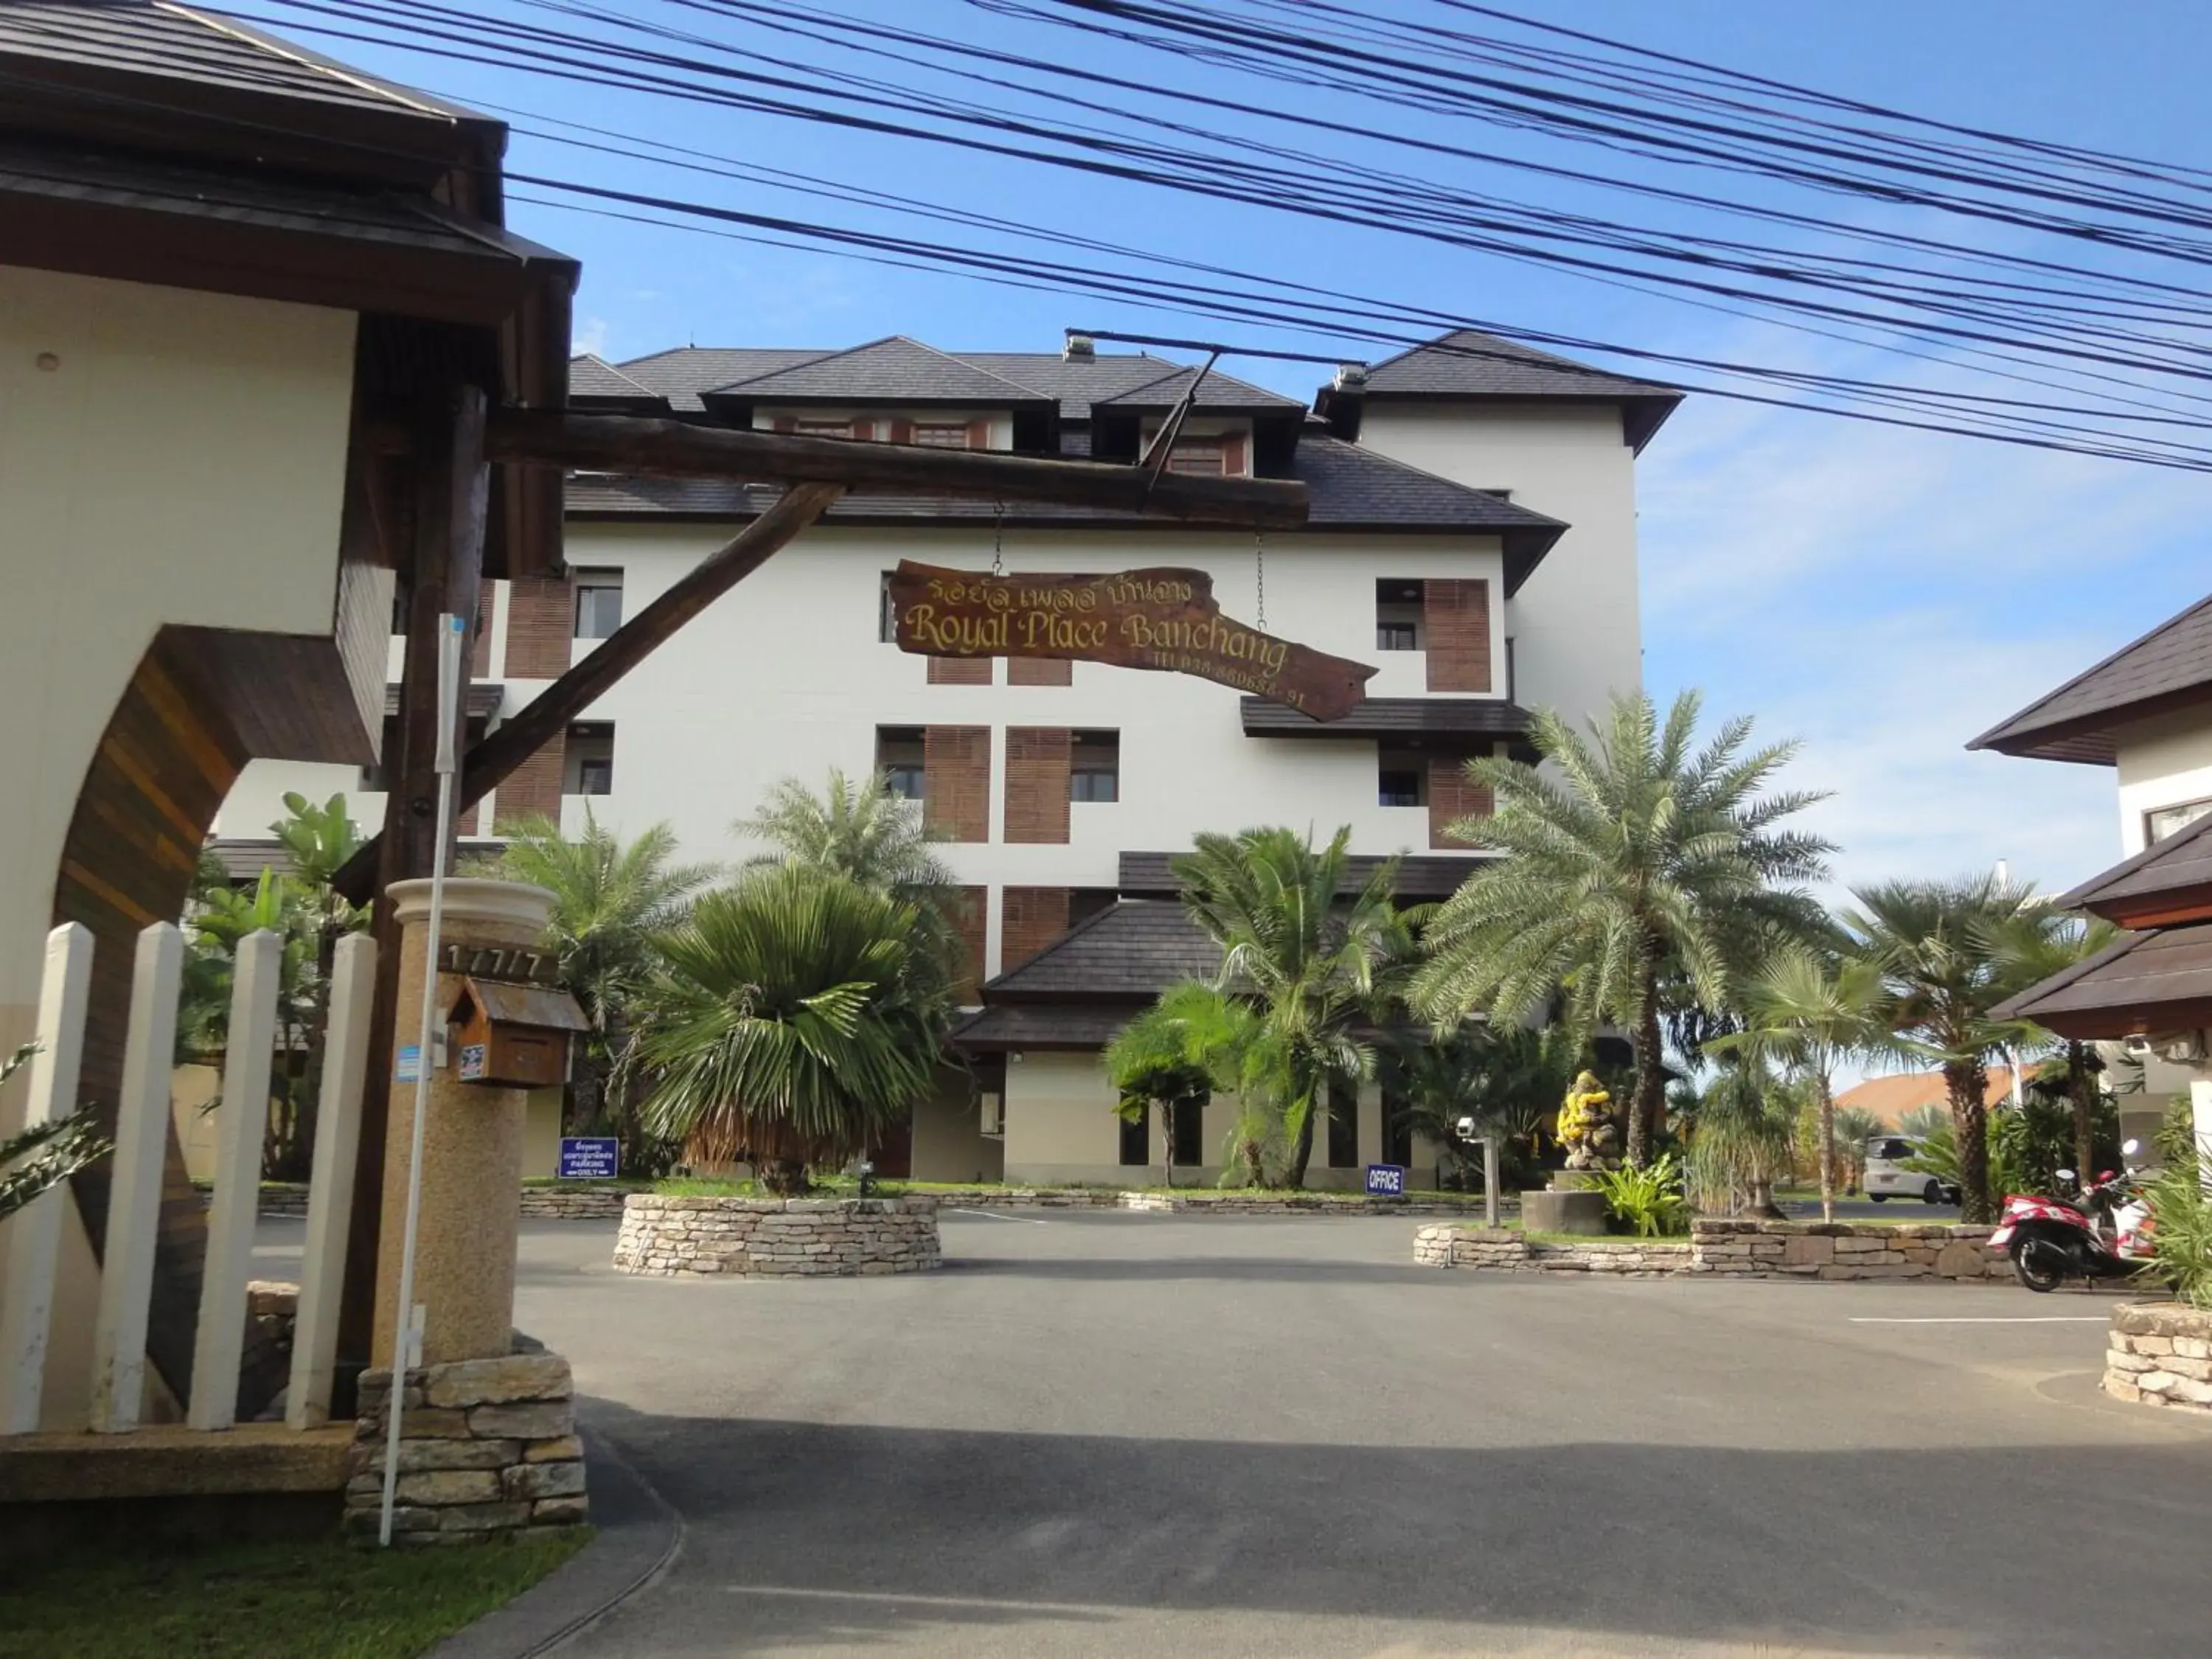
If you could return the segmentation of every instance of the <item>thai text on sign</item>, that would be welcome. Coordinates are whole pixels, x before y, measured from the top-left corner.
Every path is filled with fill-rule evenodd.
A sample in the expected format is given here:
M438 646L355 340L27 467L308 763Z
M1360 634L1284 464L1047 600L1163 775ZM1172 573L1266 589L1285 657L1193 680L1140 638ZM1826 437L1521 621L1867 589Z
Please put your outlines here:
M930 656L1069 659L1199 676L1299 710L1321 721L1339 719L1362 701L1374 668L1268 635L1221 613L1207 573L1180 567L1138 569L1096 577L1030 572L997 575L902 562L890 580L896 640L902 650Z

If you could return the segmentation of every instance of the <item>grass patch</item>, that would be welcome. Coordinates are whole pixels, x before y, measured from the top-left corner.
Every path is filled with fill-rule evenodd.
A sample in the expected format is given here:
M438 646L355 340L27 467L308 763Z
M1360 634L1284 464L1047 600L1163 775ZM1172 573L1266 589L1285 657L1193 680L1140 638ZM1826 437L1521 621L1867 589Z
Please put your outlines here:
M175 1550L134 1547L129 1553L87 1552L34 1569L0 1590L0 1659L413 1659L446 1637L507 1602L567 1559L584 1541L581 1530L574 1538L387 1551L351 1546L337 1540L258 1541Z

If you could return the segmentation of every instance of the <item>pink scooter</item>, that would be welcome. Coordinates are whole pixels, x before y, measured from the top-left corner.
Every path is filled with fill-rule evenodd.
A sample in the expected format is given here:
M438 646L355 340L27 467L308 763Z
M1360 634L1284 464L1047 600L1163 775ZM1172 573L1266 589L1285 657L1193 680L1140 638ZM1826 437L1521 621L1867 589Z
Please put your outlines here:
M2138 1192L2136 1174L2124 1166L2120 1172L2105 1171L2072 1203L2027 1194L2007 1194L1998 1227L1988 1241L1989 1248L2008 1253L2020 1284L2032 1291L2049 1293L2073 1277L2090 1280L2131 1277L2150 1267L2149 1239L2153 1224L2148 1206ZM2063 1190L2077 1180L2072 1170L2056 1172ZM2140 1144L2131 1139L2123 1146L2124 1156L2133 1156Z

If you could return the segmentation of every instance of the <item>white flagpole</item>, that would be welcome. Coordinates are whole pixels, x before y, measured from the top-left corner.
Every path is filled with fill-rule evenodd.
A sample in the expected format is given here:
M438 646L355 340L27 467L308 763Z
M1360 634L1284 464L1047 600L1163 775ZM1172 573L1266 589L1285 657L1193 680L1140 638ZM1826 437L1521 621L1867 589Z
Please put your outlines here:
M379 1543L387 1547L392 1543L406 1374L422 1362L422 1310L414 1304L414 1283L422 1188L422 1166L433 1063L438 958L457 759L454 750L465 620L451 614L441 614L438 642L437 744L434 765L438 776L436 830L416 1065L414 1112L400 1276L398 1291Z

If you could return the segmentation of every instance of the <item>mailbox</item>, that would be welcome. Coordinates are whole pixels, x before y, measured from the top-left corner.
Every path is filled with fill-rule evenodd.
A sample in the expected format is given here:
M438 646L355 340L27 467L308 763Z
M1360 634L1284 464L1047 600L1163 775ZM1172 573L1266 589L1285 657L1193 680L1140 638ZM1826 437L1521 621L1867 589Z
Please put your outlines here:
M569 1036L589 1028L578 1003L568 992L543 985L465 977L449 1018L457 1076L461 1082L529 1089L558 1085L567 1079Z

